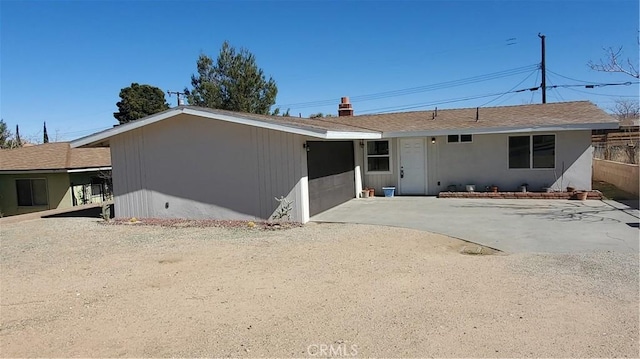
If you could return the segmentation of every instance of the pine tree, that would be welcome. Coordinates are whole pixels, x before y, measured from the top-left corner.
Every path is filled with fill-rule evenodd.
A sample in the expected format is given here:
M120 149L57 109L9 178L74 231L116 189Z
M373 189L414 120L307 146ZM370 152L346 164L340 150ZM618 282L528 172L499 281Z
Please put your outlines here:
M16 125L16 132L15 137L16 147L21 147L22 145L22 143L19 132L19 127L20 126Z
M49 139L46 126L46 121L44 122L43 137L43 143L48 143L49 141Z
M275 104L277 92L276 82L270 76L267 80L262 69L257 66L255 56L246 49L237 50L225 40L215 63L213 59L203 54L197 59L197 67L198 73L191 77L192 90L186 89L188 104L199 106L234 111L261 114L270 114L270 107Z

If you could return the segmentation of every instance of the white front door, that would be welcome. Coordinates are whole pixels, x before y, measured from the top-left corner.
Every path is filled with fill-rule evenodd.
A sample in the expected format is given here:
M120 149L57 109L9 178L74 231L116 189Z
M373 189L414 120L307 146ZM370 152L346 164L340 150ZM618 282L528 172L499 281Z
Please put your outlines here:
M425 138L408 138L406 139L400 139L400 193L404 195L422 195L426 194L425 148Z

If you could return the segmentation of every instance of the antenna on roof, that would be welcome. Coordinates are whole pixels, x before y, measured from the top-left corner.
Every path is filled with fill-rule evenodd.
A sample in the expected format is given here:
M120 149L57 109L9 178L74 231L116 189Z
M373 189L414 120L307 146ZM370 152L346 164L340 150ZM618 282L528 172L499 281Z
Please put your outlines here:
M476 110L476 117L475 121L478 122L479 120L479 107L477 107Z
M172 94L175 94L177 97L177 106L180 106L184 105L184 104L181 97L182 96L186 95L186 93L177 91L173 92L174 91L166 91L170 98Z

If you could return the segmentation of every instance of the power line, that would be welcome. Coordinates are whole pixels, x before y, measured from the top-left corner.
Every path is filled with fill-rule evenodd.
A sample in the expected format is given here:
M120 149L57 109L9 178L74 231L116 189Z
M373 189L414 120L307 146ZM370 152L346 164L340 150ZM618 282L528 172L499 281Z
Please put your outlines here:
M559 92L557 88L555 87L553 87L553 84L551 80L551 76L549 76L548 79L552 86L552 87L551 88L555 90L553 95L557 97L555 98L561 101L565 101L565 100Z
M374 109L364 110L360 112L364 114L385 113L434 106L451 103L498 96L502 96L511 93L516 93L528 91L537 91L541 89L541 86L537 86L530 88L526 88L498 93L486 94L474 96L469 96L442 100L442 101L426 103L417 103L400 106L392 106ZM573 89L573 87L584 87L589 88L598 87L613 86L637 84L637 83L626 82L624 83L607 83L590 85L572 84L547 86L548 89L566 88L575 91L591 94L591 92L581 91ZM534 73L531 72L518 86ZM619 97L634 97L632 96L617 96ZM615 96L617 95L605 95L608 96ZM481 107L488 103L484 103Z
M512 76L531 71L533 69L537 69L538 65L534 64L487 74L433 84L389 91L364 95L351 96L352 102L361 102L381 99L385 98L401 96L423 92L444 89L452 87L460 86L497 79ZM321 100L305 102L276 105L277 107L295 109L324 106L336 104L338 100L336 97L331 99Z
M592 83L594 82L588 81L586 81L577 79L562 75L548 69L547 70L548 72L560 77L570 80L579 82L588 83Z
M401 106L394 106L386 107L382 108L359 111L361 113L386 113L411 109L434 106L451 103L464 101L476 99L485 98L501 95L503 93L494 93L490 94L486 94L474 96L470 96L457 98L447 99L441 101L428 103L418 103Z
M539 71L536 75L536 77L534 81L534 87L537 84L538 78L540 74L540 73ZM533 103L533 100L535 92L531 91L531 98L529 102L530 104Z
M578 90L574 88L564 87L567 89L575 92L593 95L597 96L614 97L634 98L638 98L638 95L623 95L605 94L597 93L586 91Z
M538 70L535 70L528 75L521 81L506 92L491 100L486 102L479 106L479 107L483 107L488 104L496 100L509 93L514 90L527 80L533 74L538 72Z

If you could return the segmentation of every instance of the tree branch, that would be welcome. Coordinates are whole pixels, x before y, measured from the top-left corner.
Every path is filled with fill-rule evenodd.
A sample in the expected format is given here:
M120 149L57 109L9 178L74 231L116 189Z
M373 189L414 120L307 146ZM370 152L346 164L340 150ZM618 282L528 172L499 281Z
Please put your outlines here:
M626 68L620 65L619 60L623 48L622 46L615 50L611 47L602 49L607 53L607 57L606 61L601 59L599 65L589 60L588 66L593 70L602 72L617 73L622 73L626 74L635 78L640 78L640 75L637 69L633 64L630 59L627 59L627 66Z

